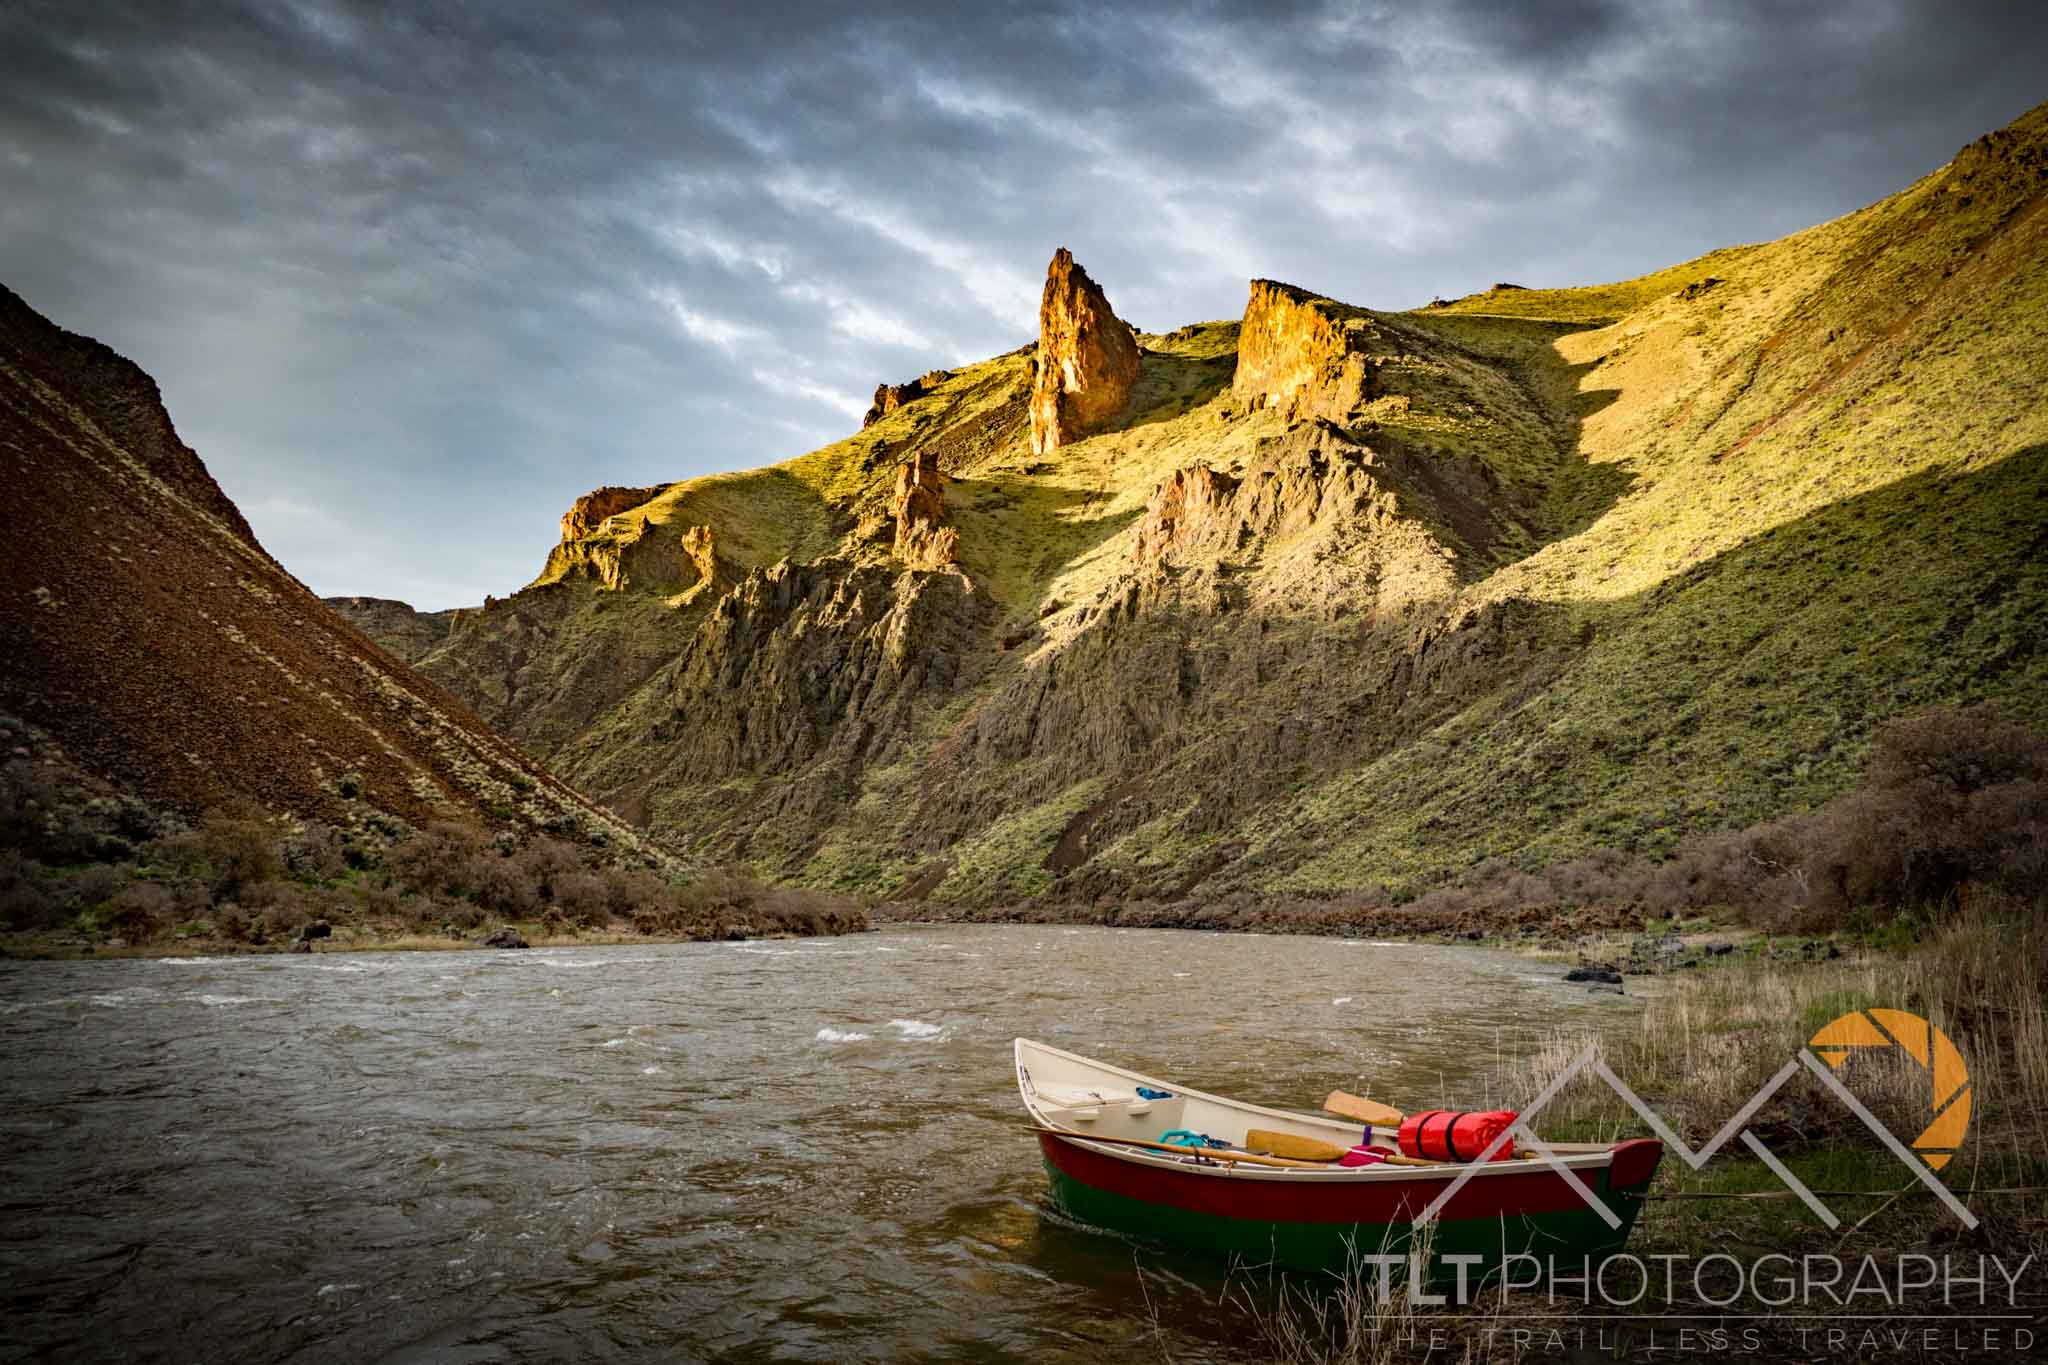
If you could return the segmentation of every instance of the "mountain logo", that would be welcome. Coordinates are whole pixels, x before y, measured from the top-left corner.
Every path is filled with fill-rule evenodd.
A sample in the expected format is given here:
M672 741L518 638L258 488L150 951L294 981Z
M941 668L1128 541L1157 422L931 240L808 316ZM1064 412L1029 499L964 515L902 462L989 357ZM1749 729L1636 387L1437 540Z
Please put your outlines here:
M1967 1228L1976 1229L1979 1221L1933 1173L1947 1164L1966 1132L1970 1113L1970 1086L1967 1068L1951 1040L1927 1020L1904 1011L1875 1008L1847 1013L1824 1027L1790 1059L1696 1152L1611 1069L1592 1045L1561 1071L1493 1142L1430 1202L1415 1221L1430 1224L1467 1181L1510 1142L1526 1147L1570 1185L1584 1203L1614 1229L1623 1222L1550 1145L1535 1133L1532 1120L1580 1073L1591 1071L1636 1112L1669 1150L1698 1171L1731 1139L1738 1139L1831 1230L1840 1227L1840 1218L1745 1125L1780 1089L1803 1070L1818 1080ZM1930 1122L1909 1149L1834 1073L1854 1050L1895 1046L1930 1072Z
M1901 1010L1874 1008L1843 1014L1813 1035L1808 1044L1830 1068L1839 1069L1851 1052L1860 1049L1901 1049L1929 1074L1931 1122L1910 1144L1932 1170L1940 1170L1948 1164L1968 1129L1972 1099L1969 1073L1960 1053L1950 1039L1926 1019Z

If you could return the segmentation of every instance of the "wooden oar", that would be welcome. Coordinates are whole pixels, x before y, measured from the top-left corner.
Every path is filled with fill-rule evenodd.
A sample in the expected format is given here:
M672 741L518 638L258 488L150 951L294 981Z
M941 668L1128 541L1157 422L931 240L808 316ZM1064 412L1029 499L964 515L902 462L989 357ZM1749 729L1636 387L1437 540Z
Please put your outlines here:
M1342 1158L1348 1150L1344 1146L1314 1138L1273 1130L1249 1129L1244 1146L1252 1151L1268 1153L1274 1156L1309 1162L1334 1162Z
M1293 1160L1230 1150L1168 1144L1148 1140L1102 1136L1049 1126L1033 1125L1031 1130L1081 1141L1130 1146L1183 1155L1197 1155L1227 1162L1291 1168L1329 1169L1328 1163Z
M1325 1112L1356 1120L1371 1126L1398 1128L1407 1115L1390 1106L1342 1091L1332 1091L1323 1106Z

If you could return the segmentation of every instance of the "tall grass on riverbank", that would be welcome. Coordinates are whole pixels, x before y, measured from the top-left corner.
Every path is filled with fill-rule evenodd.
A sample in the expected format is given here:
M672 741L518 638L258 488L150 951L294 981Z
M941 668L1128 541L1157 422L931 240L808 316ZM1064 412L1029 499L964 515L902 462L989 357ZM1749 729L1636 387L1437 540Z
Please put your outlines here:
M2036 1184L2048 1169L2048 906L1999 892L1970 892L1905 953L1870 950L1831 962L1792 965L1760 957L1671 980L1665 994L1652 998L1633 1030L1616 1036L1560 1036L1545 1043L1533 1061L1503 1077L1508 1103L1524 1103L1589 1047L1693 1145L1705 1141L1825 1025L1842 1014L1878 1006L1912 1011L1948 1034L1968 1064L1972 1094L1970 1134L1945 1175L1951 1186ZM1859 1120L1814 1087L1793 1081L1750 1124L1780 1156L1828 1161L1831 1152L1871 1146ZM1894 1133L1909 1142L1931 1118L1930 1074L1901 1051L1854 1055L1841 1066L1842 1079ZM1582 1074L1538 1116L1539 1131L1553 1138L1608 1140L1642 1131L1642 1120L1598 1079Z

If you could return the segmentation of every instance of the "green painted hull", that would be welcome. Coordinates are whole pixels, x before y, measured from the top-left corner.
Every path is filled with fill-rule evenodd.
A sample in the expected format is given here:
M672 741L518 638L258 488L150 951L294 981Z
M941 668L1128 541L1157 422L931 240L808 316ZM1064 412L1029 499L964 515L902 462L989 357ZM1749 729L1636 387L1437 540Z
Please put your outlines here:
M1359 1268L1361 1256L1386 1255L1408 1256L1416 1249L1413 1223L1275 1221L1202 1212L1138 1199L1078 1181L1047 1159L1055 1207L1074 1221L1119 1233L1163 1250L1213 1256L1244 1264L1340 1274ZM1641 1205L1640 1192L1600 1190L1623 1223L1617 1230L1585 1205L1536 1213L1498 1213L1492 1216L1439 1220L1429 1234L1426 1279L1435 1286L1454 1283L1459 1267L1442 1259L1449 1256L1480 1256L1463 1267L1471 1285L1497 1276L1508 1256L1535 1256L1537 1262L1516 1262L1512 1279L1526 1282L1553 1257L1560 1272L1580 1273L1585 1257L1594 1263L1623 1247Z

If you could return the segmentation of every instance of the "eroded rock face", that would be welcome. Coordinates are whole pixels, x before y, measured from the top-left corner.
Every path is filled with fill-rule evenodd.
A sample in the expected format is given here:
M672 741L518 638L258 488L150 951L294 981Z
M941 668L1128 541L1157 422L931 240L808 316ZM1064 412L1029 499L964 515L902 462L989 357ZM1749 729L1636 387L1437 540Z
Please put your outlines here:
M1174 473L1157 487L1148 502L1146 513L1137 529L1134 556L1140 567L1157 562L1180 544L1202 538L1225 515L1228 500L1238 487L1238 480L1197 463Z
M922 396L925 390L919 380L900 385L880 384L876 389L872 405L863 418L863 428L870 426L898 408Z
M1140 371L1140 351L1133 329L1115 314L1103 292L1062 246L1051 261L1042 299L1034 388L1029 409L1033 452L1042 455L1104 426L1121 412Z
M1454 520L1448 483L1424 460L1394 446L1369 447L1330 422L1300 422L1284 434L1263 440L1237 478L1197 463L1176 472L1156 486L1134 534L1131 579L1110 585L1107 598L1081 610L1084 622L1100 614L1142 614L1164 605L1210 612L1257 607L1294 614L1349 616L1363 623L1398 621L1404 613L1447 599L1454 589L1456 550L1440 532Z
M1233 394L1256 405L1282 409L1288 419L1318 417L1338 421L1378 395L1378 372L1384 356L1374 354L1375 324L1369 314L1278 281L1253 280L1242 326Z
M951 372L943 369L928 371L916 379L900 385L882 384L877 387L871 407L865 415L862 424L864 429L905 405L929 394L952 377Z
M663 492L669 484L643 488L612 486L600 487L578 498L561 520L561 534L565 540L582 538L590 535L608 518L646 503Z
M711 526L699 525L685 530L682 539L682 546L685 559L697 569L700 583L715 583L718 578L718 566L715 554L715 538Z
M833 560L798 566L785 561L747 575L717 601L668 675L663 689L670 717L655 730L668 775L722 779L746 771L792 771L832 749L844 760L870 759L900 740L908 708L922 692L952 689L984 623L983 607L967 579L959 575L901 575ZM844 797L837 781L806 784L801 801L828 804ZM657 751L636 743L629 757L643 764Z
M416 663L447 639L457 612L451 611L421 613L402 601L364 596L341 596L321 600L371 639L404 662Z
M936 453L921 449L914 457L898 466L892 508L895 520L893 552L907 567L930 570L958 562L959 531L944 525L943 475L938 466Z

